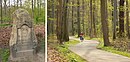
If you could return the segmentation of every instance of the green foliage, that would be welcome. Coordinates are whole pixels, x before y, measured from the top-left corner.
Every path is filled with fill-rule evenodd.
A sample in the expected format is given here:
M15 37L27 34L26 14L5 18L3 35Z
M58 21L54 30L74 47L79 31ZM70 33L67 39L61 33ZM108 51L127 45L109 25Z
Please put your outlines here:
M11 24L0 24L0 28L1 27L11 26Z
M61 54L62 55L70 61L68 62L86 62L86 60L81 58L81 57L76 54L71 52L68 48L70 45L74 45L78 43L79 43L79 41L73 40L71 41L65 42L64 45L59 45L57 48L58 50Z
M11 18L7 17L3 17L2 19L4 22L8 22L11 21Z
M34 9L34 22L35 24L40 24L41 22L42 24L45 23L45 9L44 8L41 8L41 11L39 13L38 8L36 8ZM40 14L39 14L40 13Z
M2 58L2 62L7 62L8 61L9 53L9 49L0 49L0 55Z

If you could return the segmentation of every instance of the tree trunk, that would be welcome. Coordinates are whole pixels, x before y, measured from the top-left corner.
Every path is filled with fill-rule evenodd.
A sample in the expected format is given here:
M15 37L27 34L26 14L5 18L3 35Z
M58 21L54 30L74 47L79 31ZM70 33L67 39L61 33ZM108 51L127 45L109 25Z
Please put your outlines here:
M85 10L84 7L84 2L86 1L82 0L82 8L83 12L82 17L83 28L83 32L85 35L85 31L84 22L84 17L85 13L84 15Z
M114 4L114 8L113 15L113 39L116 39L116 28L117 16L117 0L113 0Z
M7 16L6 11L7 13L7 7L6 9L7 5L7 1L5 0L4 1L4 10L5 8L4 16L6 17Z
M18 7L19 0L17 0L17 9Z
M126 9L127 7L126 12L126 28L128 39L130 39L129 26L129 0L126 0Z
M64 23L63 26L64 24L63 29L64 27L63 31L64 29L63 33L63 37L64 41L69 41L68 29L68 25L66 24L68 24L67 15L67 11L68 5L67 7L68 1L69 0L64 0L64 18L63 16L64 20L63 19Z
M62 6L63 8L62 3L63 5L62 0L58 0L59 5L57 7L57 17L58 15L57 20L57 38L60 44L62 44L63 39L62 41L62 34L61 36L62 32L62 26L61 28L62 24L61 22L62 20Z
M119 31L120 37L121 37L125 36L122 34L126 33L124 31L124 0L120 0L120 4L119 15Z
M40 14L40 9L39 0L37 0L37 4L38 12L38 18Z
M14 6L15 9L15 0L13 0Z
M94 29L93 34L95 38L96 36L96 23L95 20L96 22L95 15L95 10L96 6L95 3L96 5L95 0L92 1L94 1L93 12L93 27Z
M94 37L93 36L93 27L92 29L93 25L93 17L92 4L92 0L90 0L90 18L91 16L90 20L91 18L90 22L91 26L90 24L90 38Z
M80 2L81 1L77 0L77 5L78 3L77 10L77 20L78 24L77 22L78 28L78 37L80 37L81 30L80 25Z
M108 27L107 14L107 9L106 11L107 7L106 4L107 6L107 0L101 0L101 20L102 26L103 36L104 42L104 46L109 46L110 45L108 33Z
M74 18L73 20L74 16L74 0L72 0L72 6L73 4L72 9L72 34L74 37Z
M0 1L1 7L1 18L0 25L2 22L2 14L3 16L2 11L2 0L0 0L1 2Z
M54 28L53 30L54 26L54 23L55 19L54 21L55 15L55 7L53 2L52 5L52 19L53 17L52 24L52 34L54 34ZM54 2L54 0L51 1Z
M34 16L34 7L33 0L32 1L32 19Z
M22 7L22 0L20 0L20 7Z
M11 16L10 13L11 8L10 10L11 6L10 0L9 1L9 16Z

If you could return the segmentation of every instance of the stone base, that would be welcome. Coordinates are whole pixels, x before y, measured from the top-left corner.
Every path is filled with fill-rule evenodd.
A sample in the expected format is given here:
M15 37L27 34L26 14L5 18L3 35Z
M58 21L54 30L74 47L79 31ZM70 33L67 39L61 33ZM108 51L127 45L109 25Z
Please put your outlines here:
M33 60L36 60L35 56L36 58L36 53L34 53L34 50L23 50L25 51L20 51L16 52L16 57L12 57L10 54L9 62L36 62Z

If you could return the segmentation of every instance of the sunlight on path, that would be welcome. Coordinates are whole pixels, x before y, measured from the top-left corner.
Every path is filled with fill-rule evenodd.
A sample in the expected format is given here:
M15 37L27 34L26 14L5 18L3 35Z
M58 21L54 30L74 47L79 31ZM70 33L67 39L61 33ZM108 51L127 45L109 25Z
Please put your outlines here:
M96 50L96 46L97 46L99 42L92 40L84 40L84 42L82 42L74 46L70 46L69 49L83 58L90 62L130 62L130 58L127 58L127 57L112 53L97 49ZM79 40L79 39L72 37L69 38L72 40Z

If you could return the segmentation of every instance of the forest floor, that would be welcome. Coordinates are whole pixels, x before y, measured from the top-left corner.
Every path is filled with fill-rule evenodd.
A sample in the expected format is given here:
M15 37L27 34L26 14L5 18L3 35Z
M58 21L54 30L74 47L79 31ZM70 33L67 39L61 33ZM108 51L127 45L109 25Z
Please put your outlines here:
M47 51L48 58L48 62L67 62L67 59L66 59L62 56L61 55L59 52L58 50L57 52L56 45L55 43L49 43L47 47L48 53Z
M130 62L130 58L120 55L116 54L101 50L96 48L99 43L98 41L92 40L84 40L84 41L73 46L70 46L69 49L80 56L85 59L89 62ZM70 37L70 39L76 40L80 40L78 38Z

